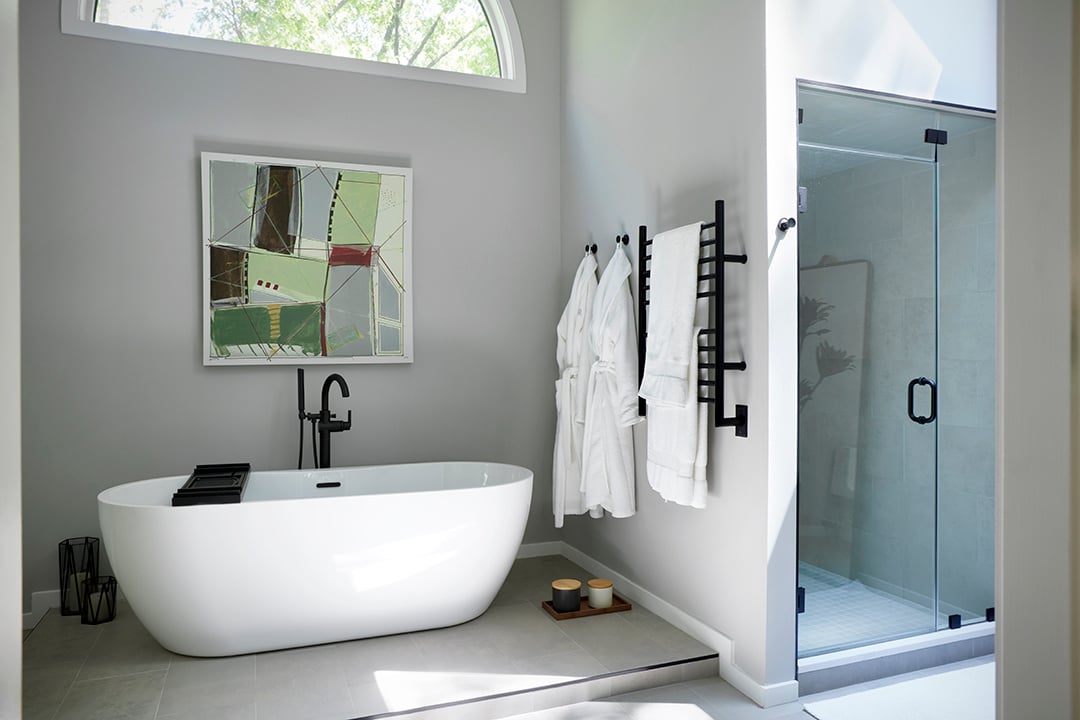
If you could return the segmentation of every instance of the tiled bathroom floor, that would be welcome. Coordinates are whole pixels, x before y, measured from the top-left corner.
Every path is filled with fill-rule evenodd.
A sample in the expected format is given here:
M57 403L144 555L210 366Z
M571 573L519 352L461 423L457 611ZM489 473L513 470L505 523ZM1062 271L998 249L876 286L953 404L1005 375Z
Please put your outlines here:
M171 654L157 644L123 603L115 621L97 626L81 626L79 619L50 611L24 642L24 720L189 720L340 720L381 715L483 697L486 703L432 708L423 718L461 718L505 716L712 676L718 687L734 692L718 678L715 652L643 608L557 623L539 605L550 593L550 581L557 577L589 578L589 573L559 555L518 560L489 611L472 622L450 628L312 647L216 659L197 659ZM650 666L647 673L624 672Z

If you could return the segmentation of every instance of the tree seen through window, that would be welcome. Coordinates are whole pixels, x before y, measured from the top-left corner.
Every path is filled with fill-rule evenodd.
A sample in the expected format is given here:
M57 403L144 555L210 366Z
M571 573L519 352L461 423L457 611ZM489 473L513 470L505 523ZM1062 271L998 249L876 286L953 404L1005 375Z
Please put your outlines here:
M97 0L93 21L105 24L256 45L495 77L500 77L500 64L490 24L479 0Z

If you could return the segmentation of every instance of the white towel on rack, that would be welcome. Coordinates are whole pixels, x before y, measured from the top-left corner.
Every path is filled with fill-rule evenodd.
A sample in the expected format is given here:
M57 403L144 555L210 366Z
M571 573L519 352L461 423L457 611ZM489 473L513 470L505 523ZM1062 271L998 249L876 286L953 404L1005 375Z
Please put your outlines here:
M650 485L666 501L701 509L705 508L707 493L706 469L708 428L706 403L699 402L697 397L698 359L696 348L700 326L692 329L692 340L695 351L690 354L687 379L693 388L682 407L661 406L651 403L647 405L647 432L646 473Z
M657 234L652 241L645 368L638 394L653 404L682 408L686 404L688 396L696 396L689 380L689 361L693 353L692 338L698 282L701 222Z

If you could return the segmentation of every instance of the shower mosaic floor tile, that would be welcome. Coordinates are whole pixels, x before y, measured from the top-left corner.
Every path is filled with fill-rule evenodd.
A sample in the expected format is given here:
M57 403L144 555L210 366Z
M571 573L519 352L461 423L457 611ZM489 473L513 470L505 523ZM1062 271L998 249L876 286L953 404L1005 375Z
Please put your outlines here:
M910 601L833 574L806 563L799 563L799 582L806 590L806 611L798 616L798 645L800 655L817 652L824 649L852 646L871 641L926 632L935 626L933 610ZM941 616L938 620L939 624L947 623L947 617Z
M348 720L487 697L486 702L427 710L412 717L461 719L500 717L549 707L557 699L559 704L580 702L665 683L677 683L717 674L715 652L641 607L622 613L556 622L539 605L550 596L550 580L557 577L588 578L588 573L560 555L517 560L491 608L478 619L456 627L385 637L225 658L190 658L169 653L157 644L122 602L115 621L97 626L82 626L79 619L50 611L24 641L24 720L87 720L124 718L130 720Z

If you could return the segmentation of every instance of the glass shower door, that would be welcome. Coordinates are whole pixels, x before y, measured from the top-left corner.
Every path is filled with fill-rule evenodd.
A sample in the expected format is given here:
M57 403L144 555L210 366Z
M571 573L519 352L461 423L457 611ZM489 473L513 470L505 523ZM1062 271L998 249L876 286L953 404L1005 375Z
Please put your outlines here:
M798 645L800 657L936 629L936 525L937 285L938 177L933 146L923 144L922 128L935 127L929 110L840 95L840 102L852 102L851 123L837 125L833 106L828 127L814 123L817 106L826 99L835 104L837 96L823 98L804 88L799 91L805 121L800 127L799 170L802 213L799 219L799 600ZM902 141L894 128L915 127ZM887 130L869 131L875 120Z

